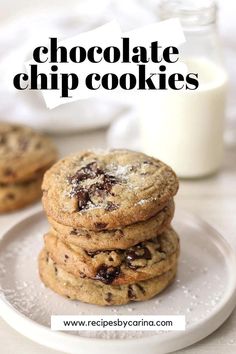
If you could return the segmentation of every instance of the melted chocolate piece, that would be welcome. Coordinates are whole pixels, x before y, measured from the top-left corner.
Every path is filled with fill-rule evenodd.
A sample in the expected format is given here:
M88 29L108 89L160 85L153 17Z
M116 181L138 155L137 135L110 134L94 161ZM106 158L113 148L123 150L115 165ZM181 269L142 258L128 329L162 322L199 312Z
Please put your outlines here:
M140 284L136 283L136 285L142 293L143 294L145 295L146 291L145 293L145 290Z
M27 149L29 142L28 138L24 137L20 137L18 141L18 145L20 150L23 151L25 151Z
M12 193L8 193L6 196L6 198L11 200L15 199L15 195Z
M104 199L106 195L111 193L112 188L117 182L118 184L118 179L114 176L107 173L98 167L96 162L91 162L77 171L73 176L68 176L68 182L72 185L72 189L69 196L78 198L78 211L82 210L88 207L88 202L93 203L91 198L96 195ZM100 177L98 182L94 183L89 186L83 187L82 182L88 179L95 179L96 177ZM112 203L108 206L109 210L116 210L113 208L116 208L115 204Z
M15 173L11 170L13 169L7 168L4 170L4 175L7 176L15 176Z
M134 291L131 285L129 285L128 288L128 298L131 299L136 299L136 296Z
M76 195L76 196L78 200L78 209L79 211L84 209L87 205L90 200L89 194L87 190L80 188L82 189L77 190Z
M6 144L6 142L7 140L5 135L0 135L0 144Z
M102 251L86 251L85 249L85 251L89 257L90 256L92 258L101 252Z
M98 222L94 224L96 228L97 229L101 230L106 228L107 224L106 223L102 223Z
M111 302L112 298L112 293L108 292L106 295L105 299L109 304Z
M140 268L140 266L132 265L132 262L138 259L144 259L149 260L153 257L148 249L149 248L139 245L141 246L137 246L136 249L126 251L125 256L125 261L129 268L134 269Z
M38 150L42 148L42 144L43 143L39 142L35 145L35 149L37 149Z
M76 229L72 229L74 230L70 231L70 235L77 235L77 233Z
M74 183L78 184L78 183L87 179L93 179L102 174L104 174L103 173L101 169L97 167L97 163L96 162L92 162L78 170L75 174L75 175L68 177L68 180L69 182L74 184Z
M114 267L103 265L98 269L95 279L99 280L106 284L110 284L112 283L114 279L118 277L120 273L120 268L118 267Z
M112 202L108 201L106 206L105 209L107 211L113 211L118 209L118 205L117 205Z

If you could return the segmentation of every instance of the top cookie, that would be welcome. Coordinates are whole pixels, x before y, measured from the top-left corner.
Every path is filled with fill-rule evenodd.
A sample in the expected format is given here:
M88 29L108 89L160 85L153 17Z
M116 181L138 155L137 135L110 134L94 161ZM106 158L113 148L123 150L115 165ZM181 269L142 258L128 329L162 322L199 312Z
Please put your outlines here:
M91 230L112 229L124 226L140 221L146 220L161 210L176 193L178 189L178 180L172 169L160 161L141 153L125 150L112 150L110 151L91 151L81 152L61 160L46 172L42 186L43 192L43 202L46 213L60 223L75 227L83 227Z
M32 180L42 173L55 162L57 155L56 149L50 139L34 131L28 127L12 124L4 123L0 122L0 183L6 184L25 181Z

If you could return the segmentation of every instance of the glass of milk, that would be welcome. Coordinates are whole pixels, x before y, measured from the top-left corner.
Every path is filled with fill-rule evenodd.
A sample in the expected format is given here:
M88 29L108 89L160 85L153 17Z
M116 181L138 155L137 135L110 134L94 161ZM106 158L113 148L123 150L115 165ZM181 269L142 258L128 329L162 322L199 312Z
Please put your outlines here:
M179 177L186 178L202 177L216 172L221 166L223 155L223 140L225 105L227 86L227 75L222 64L221 49L216 26L216 5L214 1L202 0L165 0L160 3L159 11L161 20L176 17L180 19L186 38L186 43L179 48L180 54L180 60L186 64L189 72L199 73L199 87L196 91L184 90L177 91L169 90L157 95L154 101L152 98L142 103L139 117L142 147L143 151L164 161L173 167Z

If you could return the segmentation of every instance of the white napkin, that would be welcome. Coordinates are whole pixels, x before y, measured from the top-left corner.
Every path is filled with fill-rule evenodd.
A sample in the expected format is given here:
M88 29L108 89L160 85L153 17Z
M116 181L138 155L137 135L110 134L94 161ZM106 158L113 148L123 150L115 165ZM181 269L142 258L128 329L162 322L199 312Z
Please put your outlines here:
M98 1L90 0L80 0L75 7L68 7L58 12L55 7L51 8L47 8L43 11L38 13L30 14L16 18L7 25L3 26L0 31L0 120L12 121L27 124L41 130L45 130L51 132L72 132L76 130L81 130L101 127L109 123L126 108L121 102L95 98L74 102L57 107L52 110L47 109L40 92L36 91L19 91L14 88L12 81L15 74L24 71L24 62L31 58L32 50L38 45L42 45L47 42L48 38L55 36L61 39L69 37L96 27L116 18L124 30L128 30L155 21L155 15L144 7L143 1L129 0L129 6L124 6L123 2L115 1L99 0L99 7Z

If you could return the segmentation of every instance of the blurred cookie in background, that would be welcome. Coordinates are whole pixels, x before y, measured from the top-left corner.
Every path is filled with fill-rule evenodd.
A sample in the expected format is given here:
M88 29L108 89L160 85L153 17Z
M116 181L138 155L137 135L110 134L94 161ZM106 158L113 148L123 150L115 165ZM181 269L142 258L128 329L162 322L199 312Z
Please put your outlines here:
M57 159L57 150L52 141L47 137L35 131L28 127L19 125L4 123L0 122L0 212L8 212L25 206L37 200L41 197L41 184L44 173Z

